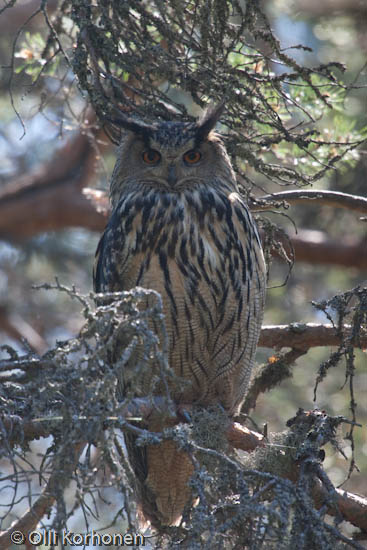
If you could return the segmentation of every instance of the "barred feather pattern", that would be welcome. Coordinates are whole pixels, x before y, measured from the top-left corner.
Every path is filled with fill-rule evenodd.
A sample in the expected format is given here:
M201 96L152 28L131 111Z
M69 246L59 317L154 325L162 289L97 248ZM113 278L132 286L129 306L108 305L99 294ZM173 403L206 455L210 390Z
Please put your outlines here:
M238 193L229 159L228 166L220 176L209 181L196 177L173 189L158 186L150 180L125 182L120 193L115 190L118 180L118 165L113 177L112 186L113 212L97 249L94 277L96 292L128 290L136 286L156 289L162 297L168 343L169 364L175 375L186 383L170 383L171 395L176 403L206 406L220 403L231 416L237 414L245 397L251 373L263 315L265 288L265 264L256 225L245 203ZM171 441L148 447L136 447L134 436L128 434L126 441L130 461L135 472L143 513L155 526L177 524L185 506L191 503L191 495L188 483L193 470L191 459ZM142 396L151 394L153 377L159 367L153 360L137 374L135 369L144 351L138 347L136 353L121 373L121 393ZM149 419L148 428L154 432L173 424L154 415ZM154 393L164 392L164 386L154 385ZM158 327L151 327L159 333Z
M137 286L153 288L162 294L169 342L169 363L177 375L191 381L190 387L179 396L176 391L175 400L206 405L220 402L231 416L237 412L246 392L261 324L264 299L265 273L263 256L256 227L248 210L240 196L233 192L228 195L210 190L203 189L180 194L158 193L155 189L143 195L138 192L129 194L121 200L114 212L99 246L96 273L96 291L122 291ZM150 388L150 375L139 388L142 395L148 395Z

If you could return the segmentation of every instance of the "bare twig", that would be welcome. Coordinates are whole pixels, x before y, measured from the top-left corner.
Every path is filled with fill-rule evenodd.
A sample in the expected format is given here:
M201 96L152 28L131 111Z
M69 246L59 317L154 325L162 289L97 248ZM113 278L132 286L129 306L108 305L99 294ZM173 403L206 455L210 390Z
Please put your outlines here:
M50 512L55 501L56 495L66 488L69 484L74 470L78 462L80 456L85 446L85 442L79 442L72 448L69 446L61 451L55 458L53 466L53 472L40 496L24 515L13 523L7 530L0 533L0 549L8 549L13 543L11 536L14 532L19 531L25 535L34 530L43 517Z

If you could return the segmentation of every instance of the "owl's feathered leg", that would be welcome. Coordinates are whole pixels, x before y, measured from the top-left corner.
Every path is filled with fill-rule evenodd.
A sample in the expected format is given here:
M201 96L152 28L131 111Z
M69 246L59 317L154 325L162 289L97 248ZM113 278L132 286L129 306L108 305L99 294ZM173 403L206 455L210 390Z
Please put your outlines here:
M189 486L189 481L193 472L193 464L188 454L180 449L174 441L166 440L159 444L145 447L137 446L135 437L129 434L126 438L126 444L130 461L136 476L140 514L140 522L149 521L153 527L159 529L163 526L179 525L180 520L185 506L191 502L191 490ZM149 431L159 431L163 429L162 422L158 420L149 424ZM175 424L174 420L164 422L164 428L171 427Z
M155 503L160 523L163 525L177 525L180 521L184 508L190 502L191 496L191 490L188 483L193 472L193 465L188 454L178 448L174 441L165 441L158 445L147 448L148 476L146 480L146 484L149 489L155 496Z

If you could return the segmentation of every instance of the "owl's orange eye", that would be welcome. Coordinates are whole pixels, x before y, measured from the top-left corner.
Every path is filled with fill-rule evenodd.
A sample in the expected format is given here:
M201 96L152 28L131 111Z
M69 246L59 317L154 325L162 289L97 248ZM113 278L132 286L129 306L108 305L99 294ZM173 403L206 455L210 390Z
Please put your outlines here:
M142 157L145 163L151 165L157 165L161 159L161 155L158 151L151 149L148 150L143 152L143 153Z
M191 165L197 163L201 158L201 154L199 151L195 150L191 150L187 152L186 152L183 157L185 163L189 165Z

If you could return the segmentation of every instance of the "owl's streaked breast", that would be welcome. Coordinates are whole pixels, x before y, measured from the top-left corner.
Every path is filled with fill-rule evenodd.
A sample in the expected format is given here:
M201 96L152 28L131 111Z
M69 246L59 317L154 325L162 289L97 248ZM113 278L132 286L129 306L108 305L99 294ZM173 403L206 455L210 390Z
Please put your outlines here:
M264 292L264 263L256 227L247 208L237 193L214 190L204 187L179 193L158 192L154 190L132 192L123 197L115 208L100 245L96 270L96 291L128 290L137 285L154 289L161 293L169 341L169 362L176 374L192 382L192 387L175 398L208 404L219 400L231 412L239 406L247 385L262 316ZM143 391L149 392L149 379L145 379Z

